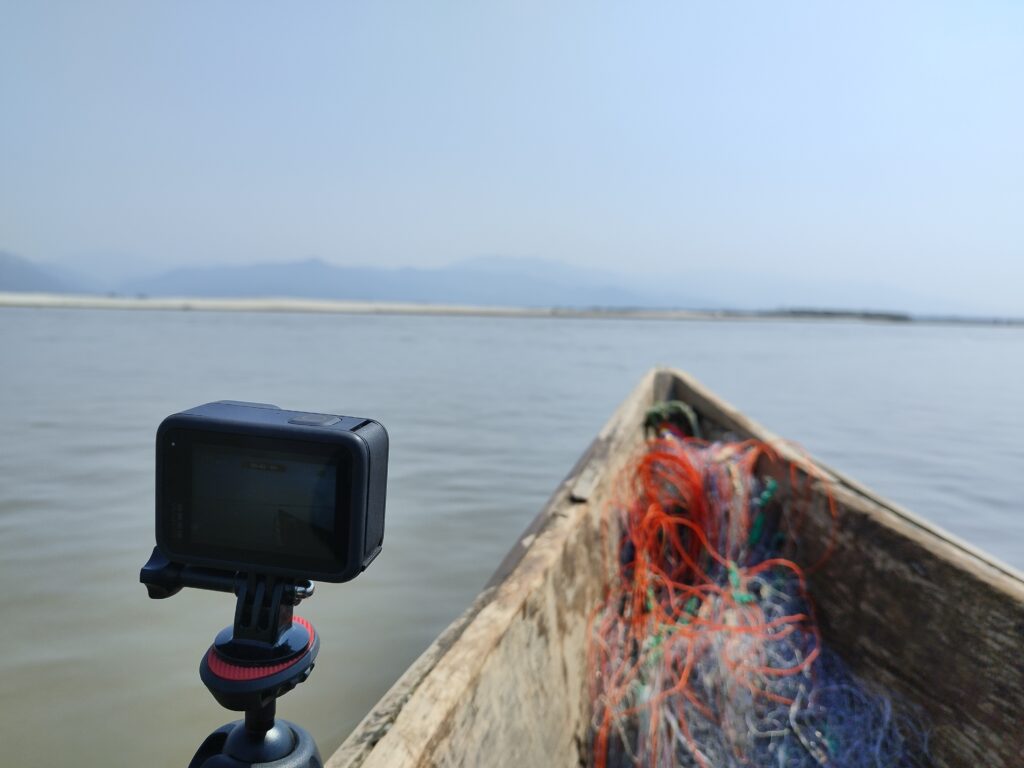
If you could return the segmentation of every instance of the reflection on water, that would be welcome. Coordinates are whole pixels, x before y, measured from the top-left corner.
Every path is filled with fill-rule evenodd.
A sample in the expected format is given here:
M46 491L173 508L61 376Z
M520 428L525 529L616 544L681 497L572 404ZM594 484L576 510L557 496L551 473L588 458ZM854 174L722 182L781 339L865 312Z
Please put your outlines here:
M1019 329L776 322L680 322L22 310L0 310L0 417L3 427L0 455L0 735L6 765L48 764L182 766L207 733L229 718L198 681L198 661L218 629L232 621L233 603L229 596L190 590L167 601L149 601L136 577L152 546L154 434L158 422L169 413L218 398L270 402L296 409L372 416L387 425L392 442L385 551L365 574L348 585L325 585L299 610L316 624L324 643L312 678L281 701L279 712L309 728L327 756L411 661L469 601L607 417L651 365L681 366L776 432L799 442L826 461L1016 566L1024 568L1024 526L1017 473L1024 462L1024 336Z

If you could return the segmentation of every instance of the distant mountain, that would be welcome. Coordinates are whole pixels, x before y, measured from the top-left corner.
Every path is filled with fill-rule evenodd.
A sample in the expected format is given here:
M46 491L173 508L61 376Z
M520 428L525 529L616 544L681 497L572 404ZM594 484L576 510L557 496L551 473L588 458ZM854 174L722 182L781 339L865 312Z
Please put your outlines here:
M253 265L177 268L151 277L115 280L110 276L125 273L127 257L119 256L109 268L96 269L96 259L85 260L89 272L73 266L43 266L0 250L0 291L88 292L130 295L188 297L266 297L520 307L627 308L762 311L780 310L903 313L950 316L976 315L975 307L878 281L870 283L833 278L816 280L754 270L666 270L636 269L613 273L546 259L496 256L483 256L436 268L393 268L336 266L318 259Z
M623 307L680 305L679 299L672 301L635 285L624 285L621 278L552 261L495 257L484 257L434 269L408 268L340 267L315 259L290 263L176 269L149 279L129 281L119 288L123 293L156 296L279 297L475 305L543 307Z
M23 292L64 292L75 290L75 286L28 260L8 252L0 251L0 291Z

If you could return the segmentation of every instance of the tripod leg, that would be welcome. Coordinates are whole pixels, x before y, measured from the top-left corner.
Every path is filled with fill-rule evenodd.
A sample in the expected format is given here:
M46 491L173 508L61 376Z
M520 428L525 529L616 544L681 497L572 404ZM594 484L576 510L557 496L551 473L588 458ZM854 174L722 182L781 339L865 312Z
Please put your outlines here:
M266 768L322 768L322 760L315 743L309 733L300 727L288 721L278 719L273 721L272 727L264 732L265 739L258 739L242 720L222 726L204 741L189 764L189 768Z

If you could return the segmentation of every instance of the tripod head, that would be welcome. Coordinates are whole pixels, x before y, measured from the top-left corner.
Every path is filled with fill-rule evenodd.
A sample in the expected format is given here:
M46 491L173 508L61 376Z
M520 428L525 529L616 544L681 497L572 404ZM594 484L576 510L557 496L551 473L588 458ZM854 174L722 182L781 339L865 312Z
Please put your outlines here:
M220 632L200 662L200 678L218 702L227 709L244 712L244 719L221 727L202 742L189 768L321 768L321 758L312 737L300 727L275 717L277 699L308 678L319 650L320 639L309 621L294 615L294 607L314 593L312 578L340 583L356 577L377 556L382 546L388 451L388 434L378 422L369 419L285 411L270 405L221 401L165 418L157 433L156 547L139 576L153 599L165 599L188 587L227 592L237 597L233 624Z
M293 614L294 606L314 593L313 582L296 583L287 579L188 566L170 561L156 548L139 575L154 600L172 596L185 586L235 593L237 597L234 624L223 629L203 657L199 670L203 683L224 708L245 713L245 719L219 728L202 743L189 768L242 768L246 766L269 764L277 768L319 768L321 764L318 750L309 734L294 724L275 719L276 700L309 677L319 650L319 638L311 623Z

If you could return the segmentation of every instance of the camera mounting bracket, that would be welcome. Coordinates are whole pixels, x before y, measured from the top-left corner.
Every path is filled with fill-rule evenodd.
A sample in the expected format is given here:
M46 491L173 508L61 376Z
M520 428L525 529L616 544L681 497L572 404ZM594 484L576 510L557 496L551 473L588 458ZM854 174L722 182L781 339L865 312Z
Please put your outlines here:
M247 768L258 764L263 768L321 768L321 758L311 735L295 724L275 718L276 700L310 676L319 648L319 637L310 622L293 614L294 605L313 594L313 584L258 574L244 574L173 563L156 548L139 576L154 600L172 596L185 586L235 593L237 598L233 625L222 630L204 656L200 666L200 678L220 705L231 710L244 712L244 719L220 727L201 744L188 768Z
M195 566L173 561L166 557L159 547L155 547L149 559L140 571L140 582L146 586L150 599L165 599L178 593L183 587L187 587L232 593L237 595L248 580L247 575L238 571ZM282 597L289 605L296 606L303 600L313 596L316 584L308 580L283 580L284 588Z

